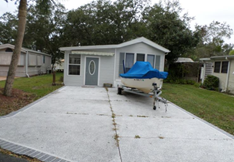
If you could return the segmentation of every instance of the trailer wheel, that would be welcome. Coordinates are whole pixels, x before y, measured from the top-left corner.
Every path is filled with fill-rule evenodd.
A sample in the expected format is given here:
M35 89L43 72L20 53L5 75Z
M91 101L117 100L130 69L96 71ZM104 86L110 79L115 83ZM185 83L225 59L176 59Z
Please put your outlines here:
M156 106L155 107L154 105L153 110L156 110Z
M122 88L118 88L118 90L117 94L122 95L122 91L123 89Z

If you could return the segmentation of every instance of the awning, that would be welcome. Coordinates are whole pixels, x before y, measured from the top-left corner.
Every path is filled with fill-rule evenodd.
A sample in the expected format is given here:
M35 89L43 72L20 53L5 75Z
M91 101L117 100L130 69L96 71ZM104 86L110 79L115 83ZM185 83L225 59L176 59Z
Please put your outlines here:
M75 54L88 55L104 56L113 56L114 54L114 53L100 52L86 51L71 51L71 54Z

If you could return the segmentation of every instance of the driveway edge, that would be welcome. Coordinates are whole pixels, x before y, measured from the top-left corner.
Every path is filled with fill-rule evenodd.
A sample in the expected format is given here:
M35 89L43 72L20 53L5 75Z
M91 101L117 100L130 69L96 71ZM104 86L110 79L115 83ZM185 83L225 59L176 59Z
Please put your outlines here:
M64 87L61 87L50 93L46 95L31 103L27 105L16 111L15 111L3 116L0 116L0 119L10 117L15 115L18 114L18 113L23 111L36 104L44 99L48 97L54 93L64 88L66 86L62 86Z
M16 144L12 142L7 141L0 138L0 147L3 149L8 150L19 155L24 155L46 162L68 162L70 161L61 158L54 155L53 155L40 151L24 146L23 146L20 144Z
M203 122L204 123L208 124L210 126L226 135L231 138L234 139L234 136L231 134L227 132L216 126L212 124L197 116L191 113L177 105L171 102L169 103L171 104L177 108L190 115Z

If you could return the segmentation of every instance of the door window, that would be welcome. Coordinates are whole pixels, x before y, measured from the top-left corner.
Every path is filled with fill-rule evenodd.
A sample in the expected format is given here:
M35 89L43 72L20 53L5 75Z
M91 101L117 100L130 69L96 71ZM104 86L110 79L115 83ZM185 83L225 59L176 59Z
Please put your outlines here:
M96 65L94 61L92 59L89 64L89 71L90 75L93 75L94 74L96 69Z

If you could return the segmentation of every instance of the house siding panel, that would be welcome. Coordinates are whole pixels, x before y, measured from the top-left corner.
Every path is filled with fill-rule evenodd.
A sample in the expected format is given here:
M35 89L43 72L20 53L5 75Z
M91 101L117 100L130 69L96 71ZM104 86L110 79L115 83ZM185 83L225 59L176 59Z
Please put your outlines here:
M68 70L69 62L69 57L70 51L66 51L65 53L64 72L64 84L67 85L75 86L79 86L83 85L84 70L83 66L84 66L83 62L84 64L84 56L81 56L80 71L80 75L69 75L68 71L69 69Z
M29 50L29 51L25 53L25 48L24 51L22 51L20 56L18 66L16 71L16 75L17 77L21 77L26 76L26 65L28 64L28 71L27 73L30 75L35 75L43 73L46 73L46 70L51 67L51 57L49 56L45 56L46 60L45 59L46 63L44 65L42 62L42 55L44 55L45 54L35 51L33 51ZM0 76L7 76L8 71L11 60L12 54L14 52L5 52L6 48L8 48L8 46L10 46L10 48L14 48L14 46L13 45L0 45L3 49L0 50ZM26 58L26 56L28 57L30 58ZM28 62L25 61L28 60Z
M114 57L101 57L99 64L100 62L100 71L99 69L100 73L100 79L99 86L101 86L105 83L109 83L113 84L114 78L113 79L114 75Z
M233 93L234 95L234 60L231 60L230 63L229 80L228 89L230 92L231 93Z
M79 76L72 75L68 75L69 57L70 51L66 51L65 54L64 71L64 75L67 77L64 77L64 83L65 85L80 86L85 85L85 62L86 57L92 57L99 58L99 65L100 63L99 70L99 77L98 86L103 86L103 83L112 83L113 85L113 80L114 62L114 55L113 57L109 56L99 56L85 55L81 55L80 74ZM110 50L96 50L94 51L101 52L113 52L114 54L114 50L112 49ZM87 51L89 50L84 50ZM90 51L92 51L91 49Z
M25 67L19 66L21 67L18 66L16 71L16 75L14 76L19 77L24 77L25 75ZM8 70L9 70L9 66L0 66L0 76L7 76Z

